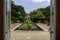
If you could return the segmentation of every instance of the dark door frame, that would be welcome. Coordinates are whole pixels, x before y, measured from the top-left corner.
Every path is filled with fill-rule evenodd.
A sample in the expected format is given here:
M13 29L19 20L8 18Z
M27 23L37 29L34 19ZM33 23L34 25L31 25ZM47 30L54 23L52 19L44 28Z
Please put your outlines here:
M4 25L3 22L3 0L0 0L0 40L4 40L4 33L3 28L4 30L3 25Z
M60 0L56 0L56 40L60 40Z
M56 2L57 5L56 6L56 40L60 40L60 0L56 0L57 4ZM3 26L4 28L3 17L3 6L4 8L3 4L3 0L0 0L0 40L4 40L4 29Z

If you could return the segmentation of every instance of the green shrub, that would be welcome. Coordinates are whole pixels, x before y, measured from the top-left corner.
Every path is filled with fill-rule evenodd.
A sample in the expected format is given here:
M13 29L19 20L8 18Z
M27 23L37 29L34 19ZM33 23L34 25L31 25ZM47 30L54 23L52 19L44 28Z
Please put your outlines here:
M31 20L27 20L17 29L20 30L42 30L36 26L36 25L31 22Z
M23 22L26 21L26 17L20 16L19 17L19 21Z
M49 24L48 21L44 21L44 24L48 25Z

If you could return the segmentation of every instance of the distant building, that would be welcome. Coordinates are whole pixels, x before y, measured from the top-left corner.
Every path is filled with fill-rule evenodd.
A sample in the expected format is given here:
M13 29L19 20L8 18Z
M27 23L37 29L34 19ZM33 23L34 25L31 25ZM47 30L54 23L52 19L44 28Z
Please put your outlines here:
M30 20L30 14L27 14L27 19Z

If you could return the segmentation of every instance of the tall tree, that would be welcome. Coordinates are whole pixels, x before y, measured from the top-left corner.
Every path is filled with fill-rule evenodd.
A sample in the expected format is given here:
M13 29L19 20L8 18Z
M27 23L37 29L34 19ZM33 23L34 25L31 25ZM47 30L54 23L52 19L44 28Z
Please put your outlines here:
M30 12L31 20L34 22L41 21L42 23L44 18L45 20L45 14L44 16L40 10L36 10L32 12Z
M18 20L22 21L19 19L23 19L24 22L26 14L26 13L23 6L19 5L15 5L13 1L11 3L11 19L14 23L15 22ZM20 18L20 16L21 16L21 17Z
M45 8L39 8L35 10L32 11L34 12L30 12L31 20L34 22L40 21L48 25L49 25L50 21L50 6L49 6Z

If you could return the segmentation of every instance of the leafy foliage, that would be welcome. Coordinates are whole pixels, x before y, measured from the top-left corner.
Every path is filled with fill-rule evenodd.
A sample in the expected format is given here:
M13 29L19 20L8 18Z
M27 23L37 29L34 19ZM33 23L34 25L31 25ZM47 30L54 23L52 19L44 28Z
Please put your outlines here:
M35 10L37 11L34 11L30 14L32 22L33 21L34 22L41 21L42 23L43 19L45 19L46 18L44 14L43 16L43 13L39 10ZM34 14L34 12L35 12L35 13Z
M39 21L48 25L49 25L50 21L50 6L49 6L45 8L39 8L35 10L34 9L31 13L30 11L30 17L32 18L29 18L33 21L31 22L38 22Z
M33 24L31 20L26 20L20 27L15 30L38 30L42 31L42 29L37 26L34 24Z
M31 13L30 11L30 18L32 22L38 22L39 21L48 25L49 25L50 21L50 6L49 6L45 8L39 8L35 10L34 9ZM19 5L15 5L13 1L12 0L11 7L11 17L12 23L14 23L18 21L19 20L21 22L25 22L27 20L26 17L26 13L23 6Z
M20 16L19 17L19 21L23 22L27 20L26 17Z
M19 20L20 21L24 22L25 20L25 18L26 14L23 6L19 5L15 5L13 1L12 0L11 7L11 21L15 23L15 22ZM21 19L20 20L20 18L21 18ZM22 19L23 19L23 20L22 21Z

